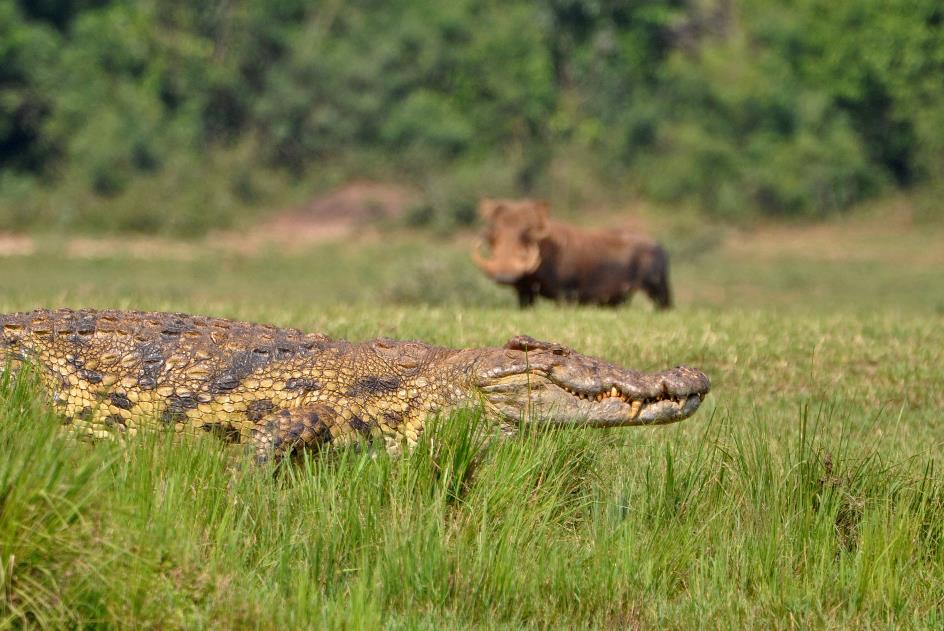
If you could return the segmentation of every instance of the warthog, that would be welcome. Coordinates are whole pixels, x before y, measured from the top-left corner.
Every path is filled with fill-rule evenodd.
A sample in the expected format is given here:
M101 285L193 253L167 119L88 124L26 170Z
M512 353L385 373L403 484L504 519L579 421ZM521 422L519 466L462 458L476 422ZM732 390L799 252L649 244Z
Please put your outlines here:
M671 307L672 301L668 277L668 259L665 250L653 240L622 229L600 230L586 230L549 218L548 202L538 200L505 200L483 199L479 206L479 215L488 223L482 238L472 252L474 263L496 282L515 287L521 307L531 306L538 295L561 301L614 306L630 299L636 290L643 290L660 310ZM484 241L492 253L487 259L480 251Z

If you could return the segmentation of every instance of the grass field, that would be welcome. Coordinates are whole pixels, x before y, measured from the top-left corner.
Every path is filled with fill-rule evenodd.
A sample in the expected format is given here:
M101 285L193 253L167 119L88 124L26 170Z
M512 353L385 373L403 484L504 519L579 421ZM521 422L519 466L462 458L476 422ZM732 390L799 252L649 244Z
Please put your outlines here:
M713 392L696 416L678 425L605 431L542 431L488 446L475 439L475 411L442 421L438 439L399 459L344 451L275 474L232 464L234 456L212 439L176 444L164 436L145 437L130 446L80 443L63 436L27 381L0 385L0 625L196 628L742 628L944 628L944 226L873 217L812 228L766 228L744 235L723 230L667 229L679 308L667 314L654 314L643 299L616 311L542 306L529 314L517 311L511 294L481 279L467 260L468 240L401 234L280 253L275 249L249 253L198 244L138 258L132 248L70 254L62 241L40 241L34 254L0 258L0 312L46 306L85 306L183 310L291 325L356 340L383 335L457 346L494 345L521 331L640 369L658 369L682 363L700 367L712 378Z

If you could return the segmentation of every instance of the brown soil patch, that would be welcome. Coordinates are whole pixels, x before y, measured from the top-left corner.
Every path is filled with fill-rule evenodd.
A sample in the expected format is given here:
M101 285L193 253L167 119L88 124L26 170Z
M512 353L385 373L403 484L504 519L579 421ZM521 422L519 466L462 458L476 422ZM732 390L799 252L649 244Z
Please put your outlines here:
M27 256L35 253L35 243L29 236L12 234L0 233L0 256Z
M259 232L270 240L291 244L318 242L342 237L382 221L400 219L418 199L418 194L406 188L392 184L361 181L356 181L342 186L313 199L302 207L286 212L258 228Z

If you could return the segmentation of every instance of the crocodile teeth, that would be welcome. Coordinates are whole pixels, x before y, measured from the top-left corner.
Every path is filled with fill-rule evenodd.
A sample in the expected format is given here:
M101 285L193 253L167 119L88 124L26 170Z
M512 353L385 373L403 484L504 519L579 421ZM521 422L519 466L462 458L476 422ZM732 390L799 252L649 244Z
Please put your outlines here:
M638 415L642 406L642 400L634 400L631 404L631 409L630 414L631 418L636 418Z
M615 386L612 386L610 392L610 396L615 397L619 396L619 392Z

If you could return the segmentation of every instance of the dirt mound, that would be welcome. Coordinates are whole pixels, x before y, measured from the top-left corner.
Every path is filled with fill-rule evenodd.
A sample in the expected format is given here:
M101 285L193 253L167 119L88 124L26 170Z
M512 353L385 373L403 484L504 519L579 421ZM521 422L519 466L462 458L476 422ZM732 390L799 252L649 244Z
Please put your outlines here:
M380 220L390 220L402 217L418 198L416 193L403 187L392 184L361 181L349 183L313 199L305 205L282 214L269 223L267 227L276 238L280 237L292 241L318 241L343 235Z

